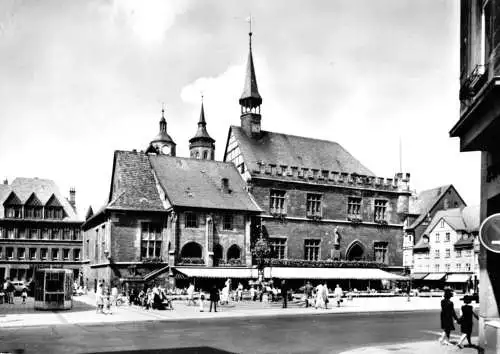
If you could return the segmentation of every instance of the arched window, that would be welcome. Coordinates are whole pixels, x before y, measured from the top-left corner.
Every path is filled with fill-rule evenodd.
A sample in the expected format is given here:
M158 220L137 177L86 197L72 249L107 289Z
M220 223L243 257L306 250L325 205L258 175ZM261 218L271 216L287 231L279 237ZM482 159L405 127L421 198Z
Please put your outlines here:
M346 252L346 259L350 261L358 261L363 260L365 251L365 247L363 246L361 242L356 240L349 246Z
M196 152L195 154L195 158L198 159L199 159L199 152Z
M208 156L208 151L205 150L203 153L203 159L205 159L206 160Z
M184 258L201 258L202 256L202 246L195 242L190 242L183 246L183 247L181 251L181 257Z
M228 260L235 259L240 259L241 251L240 252L240 247L235 244L228 249L227 254L227 258Z

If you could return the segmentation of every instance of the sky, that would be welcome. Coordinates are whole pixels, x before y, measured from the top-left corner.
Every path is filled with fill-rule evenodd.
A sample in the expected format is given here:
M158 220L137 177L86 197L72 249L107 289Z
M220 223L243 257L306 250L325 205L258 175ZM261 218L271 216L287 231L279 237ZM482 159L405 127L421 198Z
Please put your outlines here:
M0 178L33 177L54 179L65 196L70 187L75 187L77 205L82 218L90 204L95 210L105 204L109 191L114 150L145 150L158 131L162 105L166 106L167 131L177 144L177 156L188 156L188 141L196 132L202 93L208 132L216 141L216 159L222 161L229 125L240 125L238 99L242 92L248 48L249 15L252 19L254 61L262 104L262 129L338 142L379 177L393 177L400 169L411 174L410 188L418 191L452 183L469 206L478 204L480 188L480 156L478 152L459 153L459 139L449 137L449 131L459 119L459 3L454 0L273 0L242 1L202 0L39 1L1 0L0 5Z

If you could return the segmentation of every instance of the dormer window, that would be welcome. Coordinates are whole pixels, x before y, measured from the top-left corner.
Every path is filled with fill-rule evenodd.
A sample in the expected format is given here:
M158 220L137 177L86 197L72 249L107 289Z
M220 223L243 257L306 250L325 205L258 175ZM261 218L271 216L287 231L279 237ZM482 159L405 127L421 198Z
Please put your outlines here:
M23 207L15 205L17 206L9 206L5 207L5 217L8 218L22 218L22 208Z
M63 219L63 211L62 207L46 207L45 210L45 218L48 219Z
M48 219L63 219L64 217L64 211L62 206L58 200L53 194L52 196L49 200L45 206L45 218Z
M4 203L4 207L5 217L8 218L22 218L22 204L20 200L14 192L12 192Z

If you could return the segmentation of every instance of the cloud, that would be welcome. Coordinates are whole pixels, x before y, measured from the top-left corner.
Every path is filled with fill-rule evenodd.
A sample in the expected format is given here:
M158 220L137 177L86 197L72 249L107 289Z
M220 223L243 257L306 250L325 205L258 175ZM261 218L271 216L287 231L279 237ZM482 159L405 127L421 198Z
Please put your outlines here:
M112 15L114 20L118 22L123 21L131 28L133 32L138 38L146 43L154 43L161 42L164 37L165 32L174 25L177 16L186 12L191 5L191 1L187 0L115 0L112 9Z

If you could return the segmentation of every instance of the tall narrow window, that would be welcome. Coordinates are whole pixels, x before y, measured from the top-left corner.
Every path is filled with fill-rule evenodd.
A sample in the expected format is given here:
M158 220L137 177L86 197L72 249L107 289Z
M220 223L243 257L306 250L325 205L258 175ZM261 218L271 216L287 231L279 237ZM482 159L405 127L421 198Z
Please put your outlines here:
M304 259L307 260L311 260L315 261L319 259L319 254L320 240L316 240L311 239L307 240L304 240Z
M272 255L273 258L281 259L285 259L286 257L286 239L282 238L271 238L270 240L269 238Z
M374 242L374 249L375 261L381 263L388 263L388 243L386 242Z
M231 214L224 214L223 217L223 229L226 230L233 230L233 215Z
M19 248L17 249L18 253L18 259L23 260L24 260L26 255L26 251L25 248Z
M385 220L386 216L386 207L387 201L385 200L380 200L376 199L375 201L374 218L375 221L381 221Z
M451 252L449 248L445 250L445 258L450 258L451 256Z
M48 249L46 248L41 248L40 251L40 256L41 260L47 260L48 256Z
M450 242L450 233L448 232L446 233L445 234L445 242Z
M308 217L317 217L321 216L321 204L322 196L319 194L315 194L309 193L307 194L306 215Z
M59 249L57 248L52 248L51 253L52 251L52 260L58 260L59 258Z
M158 224L146 223L141 223L141 257L144 258L161 257L162 235L162 226Z
M348 217L355 218L360 218L361 214L361 203L362 199L359 197L348 197L348 210L347 208Z
M273 214L286 214L286 205L285 201L286 193L285 191L277 190L271 190L270 195L270 213Z
M35 248L30 248L29 253L29 258L30 260L34 260L36 259L37 249Z
M80 259L80 249L74 249L73 252L73 257L75 261L79 261Z
M69 260L70 253L70 249L63 249L63 260Z
M185 215L185 228L198 228L198 214L191 212L186 212Z

